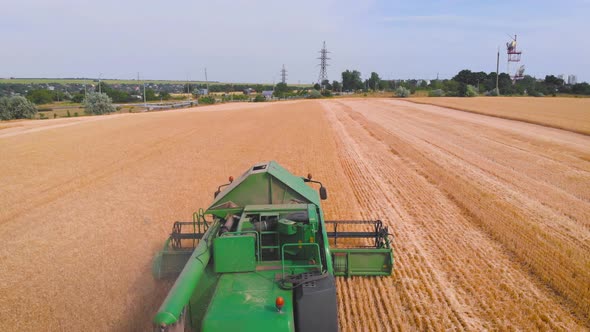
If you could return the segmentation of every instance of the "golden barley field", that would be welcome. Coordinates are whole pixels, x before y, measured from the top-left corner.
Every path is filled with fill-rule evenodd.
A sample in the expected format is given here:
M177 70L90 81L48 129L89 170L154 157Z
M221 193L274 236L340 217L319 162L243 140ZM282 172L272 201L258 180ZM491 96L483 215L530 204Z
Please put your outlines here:
M576 132L588 135L590 135L590 98L544 97L545 98L531 97L487 97L465 98L457 97L435 98L411 98L413 102L442 106L481 114L522 121Z
M311 174L328 188L329 198L324 204L326 219L381 218L394 234L395 272L391 277L338 278L339 319L341 331L489 330L552 330L575 331L590 329L590 136L540 125L394 99L358 98L270 103L236 103L162 112L1 123L0 130L0 320L4 329L12 331L150 331L151 319L172 284L151 279L151 260L168 235L174 220L189 220L193 211L208 205L217 186L261 160L276 160L295 174ZM590 116L573 121L588 128ZM505 99L498 99L497 109L505 110ZM493 101L485 101L486 108L493 109Z

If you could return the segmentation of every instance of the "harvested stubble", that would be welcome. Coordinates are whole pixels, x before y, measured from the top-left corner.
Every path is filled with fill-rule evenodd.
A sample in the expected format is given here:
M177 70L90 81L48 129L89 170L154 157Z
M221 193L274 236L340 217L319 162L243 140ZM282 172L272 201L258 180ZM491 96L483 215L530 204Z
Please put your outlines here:
M338 279L340 325L343 331L521 329L581 330L589 327L588 314L589 228L590 137L544 127L434 107L384 99L352 100L286 102L261 105L236 104L177 111L30 122L0 130L0 187L0 239L0 321L9 330L147 330L151 318L171 284L156 284L149 275L150 260L167 235L174 220L190 218L192 211L208 203L216 186L257 161L275 159L297 174L311 173L328 187L330 199L324 204L327 219L382 219L395 234L396 270L392 277Z

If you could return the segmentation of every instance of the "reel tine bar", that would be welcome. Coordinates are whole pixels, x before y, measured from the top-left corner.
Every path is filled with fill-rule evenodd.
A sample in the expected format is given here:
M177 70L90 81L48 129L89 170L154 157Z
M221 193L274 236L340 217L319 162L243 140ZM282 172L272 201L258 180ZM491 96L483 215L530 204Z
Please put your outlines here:
M337 238L373 238L375 248L382 248L387 243L386 239L389 234L387 226L383 226L383 222L380 220L330 220L325 222L326 225L333 224L333 232L327 232L328 238L334 238L334 244L337 245ZM371 225L373 230L374 231L338 231L338 225Z

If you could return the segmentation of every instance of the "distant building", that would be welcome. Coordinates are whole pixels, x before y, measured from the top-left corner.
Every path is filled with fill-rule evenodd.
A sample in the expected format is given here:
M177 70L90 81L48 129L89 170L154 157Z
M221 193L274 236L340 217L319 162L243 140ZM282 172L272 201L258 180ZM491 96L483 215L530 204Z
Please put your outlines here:
M255 92L257 91L251 88L247 88L243 90L243 92L245 95L249 95L253 93L257 93Z
M200 95L208 95L209 91L208 93L208 89L204 88L200 89L198 91L199 96Z
M572 75L568 75L567 83L570 85L574 85L577 84L577 79L576 75L570 74Z
M266 91L262 91L262 96L263 96L268 100L272 99L273 93L273 91L271 90L264 90Z

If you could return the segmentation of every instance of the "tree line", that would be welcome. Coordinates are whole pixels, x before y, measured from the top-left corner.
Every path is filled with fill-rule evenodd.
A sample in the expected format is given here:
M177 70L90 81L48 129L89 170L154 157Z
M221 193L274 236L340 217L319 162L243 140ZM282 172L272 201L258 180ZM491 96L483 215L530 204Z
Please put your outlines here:
M543 79L537 79L531 76L527 75L521 79L514 81L507 73L499 73L498 78L498 91L496 91L496 73L475 72L465 69L456 74L452 79L434 80L382 80L376 72L372 72L368 78L363 80L360 72L356 70L346 70L341 74L342 82L334 81L331 84L325 80L319 87L337 92L342 92L394 91L400 87L407 89L413 94L417 91L426 91L431 96L472 96L481 94L486 95L521 95L538 96L564 94L590 95L590 87L589 83L567 84L563 80L552 75L548 75Z
M421 90L432 97L447 96L505 95L554 96L559 94L590 95L590 85L586 83L568 84L554 75L546 75L543 80L527 75L515 81L506 73L500 73L497 78L498 90L496 90L496 73L474 72L468 69L460 70L452 79L432 80L384 80L375 72L371 72L368 78L363 79L360 71L348 69L341 73L341 80L326 81L313 85L313 89L279 83L274 85L266 84L214 84L209 86L209 92L222 92L245 91L251 89L259 92L263 91L274 90L273 96L280 99L291 98L311 98L330 97L332 93L351 92L386 91L394 92L399 96L407 96ZM25 97L16 96L0 98L0 120L31 118L37 113L37 105L67 100L78 103L84 103L87 92L83 89L77 92L65 90L51 90L38 88L26 92ZM90 92L101 91L109 98L109 102L124 103L143 100L144 89L118 88L100 81ZM145 88L145 100L150 101L171 99L170 87L162 85L157 92L151 88ZM200 90L208 87L204 84L184 84L183 91L199 95ZM204 104L211 101L203 99Z

